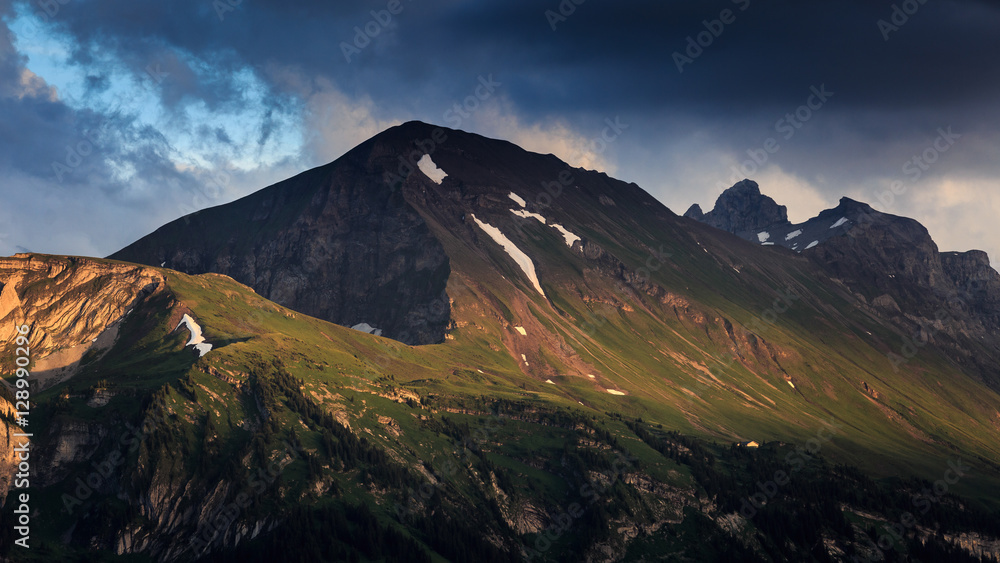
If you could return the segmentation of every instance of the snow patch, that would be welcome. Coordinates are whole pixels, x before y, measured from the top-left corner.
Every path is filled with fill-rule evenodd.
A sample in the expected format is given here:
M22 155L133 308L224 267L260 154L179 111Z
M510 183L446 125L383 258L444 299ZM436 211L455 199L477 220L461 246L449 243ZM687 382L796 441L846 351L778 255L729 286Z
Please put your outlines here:
M773 246L776 244L773 242L765 242L761 244L764 246Z
M515 330L521 334L522 336L526 336L526 331L523 327L519 326L514 326Z
M807 244L806 250L807 250L816 246L819 244L819 241L812 241L808 246Z
M161 265L161 267L165 267L166 262L162 262Z
M373 327L367 323L362 322L351 327L354 330L356 330L377 336L381 336L383 330Z
M515 215L524 218L534 218L543 224L546 224L546 219L539 214L530 212L526 210L513 210L512 208L511 212Z
M556 229L560 231L566 242L567 246L572 247L574 241L580 240L580 237L572 233L563 227L562 225L553 223L551 226Z
M798 229L787 234L785 238L786 242L802 234L802 230Z
M537 291L543 296L546 296L541 287L533 264L530 258L522 251L515 246L499 229L481 221L473 214L472 217L476 224L507 252L525 273Z
M526 356L525 354L521 354L522 359L527 367L528 364L529 366L528 360L527 362Z
M841 226L847 222L849 220L845 217L843 217L840 219L832 225L831 225L830 229L833 229Z
M183 325L185 326L190 333L190 338L184 347L193 346L198 352L200 357L204 356L212 349L212 345L205 342L201 327L188 314L184 314L181 320L175 328L175 331Z
M552 384L555 385L555 384L551 379L547 379L545 382L548 384Z
M794 383L791 381L787 381L787 382L794 390L795 386Z
M437 184L441 184L443 179L448 175L434 163L429 154L424 154L417 163L420 170L430 179Z
M626 394L623 392L611 389L607 389L607 393L614 395L623 396Z
M553 223L550 226L558 230L565 240L567 246L571 247L574 241L581 240L578 236L569 231L561 225ZM511 213L522 218L534 218L543 224L547 224L547 220L541 215L537 213L530 212L524 209L515 210L511 209Z
M526 207L526 201L522 198L516 194L512 192L508 193L508 197L517 203L522 207Z
M760 243L763 243L767 241L770 237L771 236L769 232L765 231L756 234Z
M589 378L594 379L596 378L596 376L591 374L587 374Z

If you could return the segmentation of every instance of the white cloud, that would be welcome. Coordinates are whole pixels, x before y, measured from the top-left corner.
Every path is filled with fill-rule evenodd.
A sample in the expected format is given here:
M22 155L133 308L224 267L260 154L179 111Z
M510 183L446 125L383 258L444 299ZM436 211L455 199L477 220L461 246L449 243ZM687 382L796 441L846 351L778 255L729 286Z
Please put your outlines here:
M759 184L761 192L775 200L778 204L787 206L789 219L793 223L799 223L816 216L820 211L836 206L839 198L833 199L829 198L810 182L785 171L779 165L767 165L759 172L750 178Z
M997 180L990 178L968 178L946 177L941 179L925 181L909 186L906 192L896 197L894 205L889 211L895 214L916 218L927 228L942 251L965 251L974 249L987 251L994 265L1000 264L1000 247L996 246L1000 238L1000 223L996 222L1000 214L1000 193L996 188Z
M635 181L676 213L683 214L691 204L698 203L706 213L712 209L719 195L738 181L748 178L758 183L761 192L788 208L789 220L794 223L804 221L837 204L839 197L829 196L812 182L788 172L772 161L759 168L739 170L742 164L731 152L721 150L706 134L696 133L668 144L656 150L633 155L626 172L634 177L620 178L627 181ZM650 175L648 169L659 171L656 175ZM649 161L655 161L658 165L650 166Z
M572 166L601 171L612 175L618 170L612 155L615 148L615 141L603 148L595 139L599 139L604 126L602 125L589 135L573 127L565 118L551 118L539 122L525 123L511 102L502 96L490 100L468 118L461 128L494 138L507 140L529 151L545 154L551 153Z
M31 97L42 99L52 102L58 101L58 97L57 90L49 85L41 78L26 68L22 68L19 82L14 90L13 95L18 98Z
M313 80L293 70L282 68L269 68L266 73L270 79L281 87L290 91L305 103L302 118L305 144L303 155L311 165L327 164L376 134L405 121L397 117L382 115L374 101L368 95L355 99L343 93L331 80L321 77Z

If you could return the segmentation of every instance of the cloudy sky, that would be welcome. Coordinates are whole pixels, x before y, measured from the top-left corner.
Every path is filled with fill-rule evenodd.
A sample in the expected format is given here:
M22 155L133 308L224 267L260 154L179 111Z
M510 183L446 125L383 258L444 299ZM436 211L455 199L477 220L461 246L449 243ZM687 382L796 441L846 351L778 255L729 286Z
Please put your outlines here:
M0 0L0 255L23 251L107 255L165 222L197 209L226 202L334 158L390 125L416 118L496 137L637 183L680 214L693 202L708 209L723 188L747 176L802 221L847 195L887 212L915 217L927 226L943 250L984 249L1000 260L1000 64L1000 3L974 0L843 0L838 2L737 0L651 2L584 0L373 0L340 2L251 0ZM610 121L622 131L609 143L601 139Z

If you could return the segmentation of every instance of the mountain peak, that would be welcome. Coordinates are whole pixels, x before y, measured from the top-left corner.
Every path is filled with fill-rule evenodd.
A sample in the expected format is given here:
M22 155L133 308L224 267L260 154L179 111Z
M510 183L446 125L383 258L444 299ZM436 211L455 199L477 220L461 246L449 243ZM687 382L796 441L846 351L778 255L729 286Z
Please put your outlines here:
M778 204L771 198L761 193L757 183L748 179L744 179L723 192L716 201L714 208L699 219L697 214L701 209L692 207L685 216L699 220L711 226L742 236L748 235L774 225L788 225L787 208Z
M685 212L683 216L698 221L703 221L705 215L702 209L699 204L695 203Z
M759 186L756 182L749 179L745 179L738 182L724 192L723 196L729 194L730 196L738 194L744 194L760 196L761 194Z
M855 200L845 196L840 199L838 205L835 209L844 212L858 211L868 213L874 212L874 209L869 204Z

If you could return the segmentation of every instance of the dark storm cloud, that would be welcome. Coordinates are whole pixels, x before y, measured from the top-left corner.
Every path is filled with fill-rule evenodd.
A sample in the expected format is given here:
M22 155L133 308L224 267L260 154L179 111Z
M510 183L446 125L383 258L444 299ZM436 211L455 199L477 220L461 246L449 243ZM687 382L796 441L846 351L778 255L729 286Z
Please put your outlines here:
M470 78L486 71L504 77L506 90L526 116L601 114L626 110L647 120L682 115L714 122L760 114L768 117L800 99L810 85L826 83L837 89L837 111L911 112L902 119L919 119L923 110L993 103L1000 79L988 54L1000 52L1000 13L995 4L974 1L928 0L904 23L885 40L876 22L892 20L893 2L849 1L842 2L741 0L730 2L584 2L552 27L544 12L560 12L560 2L519 1L480 3L405 0L390 22L348 63L342 53L342 43L353 44L358 29L375 20L369 11L384 11L389 2L242 2L221 17L207 0L180 0L168 3L100 0L66 5L56 19L86 45L96 42L118 50L138 71L151 65L171 74L163 94L168 105L187 95L205 101L210 106L239 100L232 82L193 72L172 48L211 58L217 73L234 73L241 65L293 67L311 76L330 76L345 92L368 94L382 106L440 115L439 105L467 91ZM732 10L735 20L679 73L673 55L687 50L688 40L707 30L702 22L718 20L723 10Z
M171 74L168 101L188 94L210 102L238 97L228 82L194 74L169 48L212 56L219 72L232 72L242 64L294 66L311 75L330 76L348 88L358 88L390 105L406 106L400 89L432 97L465 91L469 73L490 72L507 77L512 95L526 112L595 112L610 104L649 114L681 112L717 118L781 107L800 94L803 84L825 82L838 85L842 107L899 109L987 101L1000 80L987 54L1000 51L1000 13L994 4L973 1L927 0L902 26L885 41L876 21L891 21L893 2L849 1L837 2L748 0L705 2L584 2L553 29L544 12L560 12L560 2L530 0L469 4L465 2L402 0L402 9L349 64L342 55L342 42L353 43L356 26L363 29L389 2L241 2L221 19L208 0L179 0L168 3L99 0L67 4L55 19L86 44L96 41L117 49L138 69L157 64ZM688 38L705 31L704 21L718 20L722 10L732 10L735 20L679 73L672 55L686 50Z
M599 132L604 119L618 115L633 125L612 150L622 157L621 177L636 181L654 193L665 172L655 164L686 137L700 134L711 147L739 159L775 133L775 123L807 102L811 87L824 85L835 94L773 158L785 170L809 179L833 197L843 185L895 174L905 158L932 142L939 127L952 127L970 141L935 168L934 175L963 170L982 176L996 171L994 148L1000 146L1000 74L993 59L1000 50L1000 8L997 3L974 0L716 1L639 2L633 1L512 0L485 2L449 0L401 0L398 12L384 20L391 1L344 2L253 0L174 0L165 3L128 0L44 0L30 3L36 12L58 4L58 12L49 18L77 40L73 59L93 69L90 87L97 92L108 87L95 46L154 83L173 120L186 119L180 109L190 100L202 101L210 112L243 104L245 93L232 77L248 67L269 81L268 103L276 109L301 102L296 81L278 78L275 69L294 72L310 81L325 78L349 97L371 97L374 110L386 118L414 117L440 122L443 111L467 94L479 75L493 74L525 123L561 117L591 136ZM5 100L1 109L0 154L32 174L44 174L51 157L79 133L78 117L58 102ZM153 177L191 182L171 166L168 144L153 131L136 131L125 128L108 150L123 152ZM233 145L228 132L191 125L204 144ZM262 144L273 137L281 123L266 116L253 137ZM11 57L0 57L0 72L10 73ZM723 168L705 177L729 177ZM345 59L344 43L356 50Z

